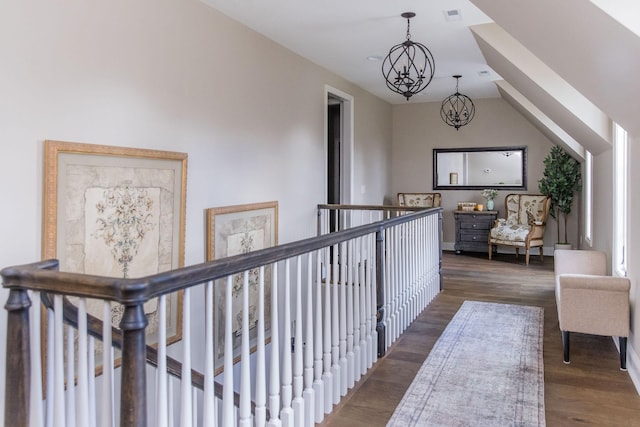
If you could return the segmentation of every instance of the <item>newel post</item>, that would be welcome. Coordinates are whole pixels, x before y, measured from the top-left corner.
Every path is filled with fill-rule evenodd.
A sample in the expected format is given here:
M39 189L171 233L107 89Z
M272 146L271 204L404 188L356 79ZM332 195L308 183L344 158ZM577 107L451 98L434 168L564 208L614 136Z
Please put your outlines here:
M7 323L6 362L5 407L4 426L27 426L29 422L30 363L30 342L29 319L29 309L31 302L25 289L11 289L5 308L8 312Z
M139 302L135 305L126 305L120 325L123 334L122 353L121 413L120 418L120 426L126 426L147 427L147 406L145 365L146 361L146 350L145 331L148 321L143 309L143 303Z
M384 266L385 262L384 243L384 229L379 229L376 233L376 288L377 308L376 319L377 321L376 328L378 340L378 356L383 357L386 352L386 327L384 321Z

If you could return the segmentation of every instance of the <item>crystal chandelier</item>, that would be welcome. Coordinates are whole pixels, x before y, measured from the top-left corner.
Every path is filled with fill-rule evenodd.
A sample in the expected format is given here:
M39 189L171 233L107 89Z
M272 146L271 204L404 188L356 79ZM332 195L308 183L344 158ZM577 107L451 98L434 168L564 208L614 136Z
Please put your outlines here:
M434 76L435 68L435 64L433 56L427 47L420 43L411 40L410 29L410 19L416 16L414 12L405 12L401 16L407 19L407 26L406 41L396 45L391 48L382 65L382 72L385 79L387 87L393 91L403 95L408 101L411 96L423 91L429 84Z
M450 126L454 126L457 131L461 127L466 125L471 122L475 114L475 107L472 100L466 95L459 93L458 86L459 79L462 75L455 75L452 77L456 78L456 92L443 100L441 108L441 118Z

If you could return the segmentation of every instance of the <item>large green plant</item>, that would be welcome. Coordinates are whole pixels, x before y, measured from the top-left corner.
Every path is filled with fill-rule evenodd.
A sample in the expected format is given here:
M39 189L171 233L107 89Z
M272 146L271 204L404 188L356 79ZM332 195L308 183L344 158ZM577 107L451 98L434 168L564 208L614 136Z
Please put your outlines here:
M581 191L582 185L580 163L558 146L554 146L544 161L545 169L543 174L543 178L539 181L539 189L541 193L551 198L551 215L557 220L557 239L559 243L568 243L567 230L567 217L571 212L575 193ZM560 217L561 215L564 223L564 241L560 242Z

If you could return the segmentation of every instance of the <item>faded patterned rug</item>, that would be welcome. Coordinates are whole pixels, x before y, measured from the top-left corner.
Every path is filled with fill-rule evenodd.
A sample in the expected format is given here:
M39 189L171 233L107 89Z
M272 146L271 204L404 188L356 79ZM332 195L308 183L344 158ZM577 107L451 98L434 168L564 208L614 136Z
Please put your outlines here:
M387 426L480 426L484 427L493 426L545 426L543 351L543 309L539 307L469 301L465 301L434 346L391 418Z

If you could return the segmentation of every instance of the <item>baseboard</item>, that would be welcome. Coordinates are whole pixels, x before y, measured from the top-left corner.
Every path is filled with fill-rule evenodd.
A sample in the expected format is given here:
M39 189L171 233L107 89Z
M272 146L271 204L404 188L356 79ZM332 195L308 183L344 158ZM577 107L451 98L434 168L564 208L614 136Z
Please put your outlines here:
M627 371L637 391L638 395L640 395L640 357L635 351L633 347L630 342L628 342L627 349ZM619 341L617 337L612 337L615 345L619 353Z
M515 249L510 247L502 246L497 246L498 253L505 254L515 254ZM445 251L455 251L455 242L442 242L442 249ZM547 256L552 256L554 252L554 247L543 246L543 253ZM537 249L532 249L533 257L538 255Z

